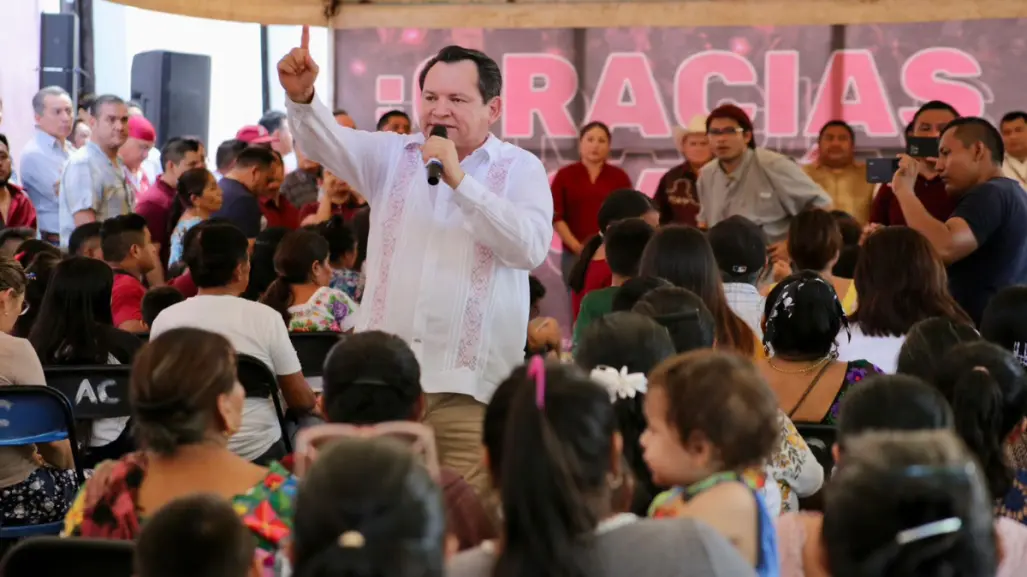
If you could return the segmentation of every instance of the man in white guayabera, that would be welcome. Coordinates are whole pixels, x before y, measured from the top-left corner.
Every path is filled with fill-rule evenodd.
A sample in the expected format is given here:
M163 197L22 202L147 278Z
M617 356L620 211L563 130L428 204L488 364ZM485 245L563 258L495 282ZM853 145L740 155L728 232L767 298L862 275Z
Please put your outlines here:
M295 140L304 154L362 192L371 207L365 290L355 330L381 330L398 335L408 342L420 362L426 399L424 419L434 428L442 463L460 472L478 489L485 486L480 439L485 406L497 385L522 361L529 314L529 271L544 263L552 238L552 202L546 170L536 156L491 134L488 128L502 115L501 72L496 62L481 52L452 45L443 49L422 69L419 121L422 133L405 135L388 132L367 132L339 126L328 107L314 97L314 82L319 70L308 50L309 30L304 26L301 44L278 62L279 79L288 96L286 108ZM428 163L442 163L437 186L428 185ZM446 137L439 136L439 127L445 127Z

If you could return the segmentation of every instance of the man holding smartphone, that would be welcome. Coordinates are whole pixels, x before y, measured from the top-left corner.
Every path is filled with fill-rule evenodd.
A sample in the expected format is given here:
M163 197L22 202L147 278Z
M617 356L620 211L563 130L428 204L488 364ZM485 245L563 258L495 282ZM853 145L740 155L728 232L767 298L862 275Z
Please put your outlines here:
M947 220L955 206L955 202L945 190L945 186L932 160L928 159L928 154L915 154L918 158L918 171L914 187L915 195L926 208L933 218L942 221ZM909 148L922 139L937 139L948 124L958 118L959 114L950 104L940 101L931 101L920 107L913 119L913 133L907 144L907 152L916 152ZM871 209L870 220L871 226L906 225L907 220L890 184L883 184L874 198Z
M954 211L946 218L938 218L929 212L915 191L915 182L920 176L920 161L910 156L901 154L898 169L892 181L892 189L908 225L925 236L948 266L950 292L975 322L979 323L984 309L991 297L1005 286L1027 283L1027 198L1019 184L1003 175L1004 146L999 131L983 118L969 117L953 120L942 132L937 159L932 159L945 188L955 203Z

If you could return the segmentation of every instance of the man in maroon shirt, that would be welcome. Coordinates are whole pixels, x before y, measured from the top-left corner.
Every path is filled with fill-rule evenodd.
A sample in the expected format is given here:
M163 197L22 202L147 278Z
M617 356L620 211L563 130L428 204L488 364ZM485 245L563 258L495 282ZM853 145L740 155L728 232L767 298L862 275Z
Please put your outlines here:
M143 217L152 236L153 245L157 248L161 267L167 266L170 245L170 235L176 223L168 222L173 204L177 193L176 189L179 176L187 170L205 167L205 161L201 153L201 145L196 139L170 138L161 150L161 163L164 171L147 190L137 198L135 212Z
M921 160L914 188L915 195L934 218L943 222L947 220L955 208L956 202L946 191L946 186L936 171L933 161ZM951 105L941 101L930 101L922 106L917 112L911 124L913 128L912 136L938 138L949 123L959 117L958 112ZM891 185L886 183L881 186L872 203L870 219L871 226L906 225L906 220Z
M320 198L317 202L312 202L305 205L300 209L300 215L303 225L315 224L329 220L333 216L337 215L342 217L344 221L349 221L357 211L367 206L367 202L346 182L336 176L328 170L322 170Z
M284 170L284 165L282 157L277 151L273 151L276 159L272 167L273 175L267 187L267 193L259 198L260 209L265 219L267 228L282 227L294 230L299 228L301 222L300 211L282 194L280 189L285 177Z
M141 215L131 213L105 220L101 229L101 242L104 258L114 271L115 276L111 300L111 309L114 325L121 330L137 333L147 332L148 328L143 321L142 310L142 302L146 289L142 282L143 277L158 266L157 253L145 220Z
M5 135L0 134L0 213L1 225L6 228L24 228L37 229L37 216L34 206L24 191L18 186L9 182L12 172L12 164L8 141Z

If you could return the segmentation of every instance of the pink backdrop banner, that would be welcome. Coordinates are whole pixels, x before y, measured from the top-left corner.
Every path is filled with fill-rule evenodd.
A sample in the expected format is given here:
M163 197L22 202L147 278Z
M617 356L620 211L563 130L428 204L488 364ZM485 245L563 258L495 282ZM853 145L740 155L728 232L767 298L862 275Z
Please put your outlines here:
M554 29L550 30L414 29L340 30L336 37L336 103L348 109L362 128L373 128L377 115L397 107L417 117L417 72L437 50L452 43L483 50L501 64L504 80L504 115L492 130L500 137L535 152L551 172L576 159L577 127L592 120L604 121L613 129L613 161L627 170L641 190L650 193L663 172L681 161L673 142L672 129L724 102L739 103L754 119L757 143L802 158L810 153L820 127L828 120L842 118L854 126L861 154L873 155L900 147L903 130L918 105L933 99L945 99L965 115L982 115L994 121L1010 110L1027 108L1027 80L1021 69L1027 55L1026 19L897 25L858 25L835 29L819 26L774 27ZM553 254L546 271L538 271L551 291L545 308L566 323L566 301L557 280L559 254Z

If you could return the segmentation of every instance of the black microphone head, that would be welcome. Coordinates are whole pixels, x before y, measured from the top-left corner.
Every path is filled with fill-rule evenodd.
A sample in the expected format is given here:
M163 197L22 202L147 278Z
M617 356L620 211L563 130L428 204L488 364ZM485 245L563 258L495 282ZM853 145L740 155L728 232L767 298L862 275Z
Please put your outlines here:
M448 138L448 130L446 126L442 125L434 125L430 133L430 136L437 136L443 138Z

